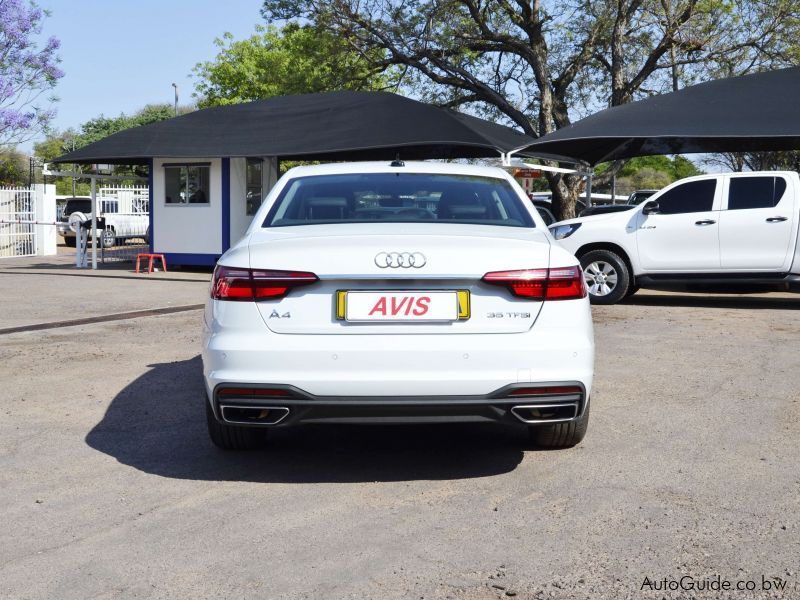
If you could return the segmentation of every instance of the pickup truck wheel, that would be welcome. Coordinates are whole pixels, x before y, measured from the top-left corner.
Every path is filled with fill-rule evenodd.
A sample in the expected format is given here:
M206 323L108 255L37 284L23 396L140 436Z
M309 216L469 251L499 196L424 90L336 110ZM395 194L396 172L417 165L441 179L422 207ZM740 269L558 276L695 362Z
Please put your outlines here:
M65 236L64 238L64 242L67 247L71 247L75 248L77 245L77 239L74 235L69 237Z
M107 228L102 231L101 237L101 241L103 248L111 248L115 246L117 242L116 236L113 228Z
M603 249L590 251L580 257L580 261L583 271L591 303L607 305L617 303L625 297L630 287L630 273L624 260L612 251Z
M235 426L223 424L217 421L210 404L208 400L204 399L206 410L207 423L209 435L213 443L218 447L225 450L252 450L260 448L263 444L266 437L266 430L255 427Z
M567 448L574 446L581 442L585 436L588 426L590 406L587 404L584 414L579 418L573 421L561 423L532 425L528 426L529 439L532 446L540 448L548 448L552 449Z

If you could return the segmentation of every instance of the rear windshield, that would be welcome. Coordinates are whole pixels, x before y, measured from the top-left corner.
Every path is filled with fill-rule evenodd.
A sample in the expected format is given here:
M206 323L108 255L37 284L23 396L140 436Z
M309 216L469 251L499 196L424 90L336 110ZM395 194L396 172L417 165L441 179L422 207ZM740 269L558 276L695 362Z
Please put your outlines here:
M368 174L348 174L299 177L290 181L280 194L264 221L264 227L275 227L318 224L373 222L400 222L423 223L439 222L524 227L533 227L535 223L508 181L495 178L459 175L392 173L372 173Z
M75 212L91 213L91 199L69 199L66 203L64 214L70 215Z

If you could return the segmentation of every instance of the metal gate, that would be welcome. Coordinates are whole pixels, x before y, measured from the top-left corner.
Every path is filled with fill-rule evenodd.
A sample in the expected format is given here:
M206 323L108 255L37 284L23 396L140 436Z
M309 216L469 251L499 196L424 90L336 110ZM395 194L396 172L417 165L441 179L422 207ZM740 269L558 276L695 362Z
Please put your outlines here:
M133 261L138 253L148 251L149 243L149 188L145 186L104 186L97 190L98 217L102 218L103 228L101 232L101 262Z
M0 188L0 258L13 257L31 256L36 254L36 226L30 222L36 219L36 195L33 189L15 188ZM20 223L16 221L24 221L27 223Z

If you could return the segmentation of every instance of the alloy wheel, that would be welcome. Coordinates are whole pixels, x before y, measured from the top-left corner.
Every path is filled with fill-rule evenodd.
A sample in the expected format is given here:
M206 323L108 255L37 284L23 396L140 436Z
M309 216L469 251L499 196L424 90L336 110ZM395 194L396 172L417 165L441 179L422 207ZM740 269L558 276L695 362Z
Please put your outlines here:
M618 279L618 274L616 270L610 263L603 261L596 261L587 265L584 269L584 274L589 292L594 296L605 296L613 292L617 285Z

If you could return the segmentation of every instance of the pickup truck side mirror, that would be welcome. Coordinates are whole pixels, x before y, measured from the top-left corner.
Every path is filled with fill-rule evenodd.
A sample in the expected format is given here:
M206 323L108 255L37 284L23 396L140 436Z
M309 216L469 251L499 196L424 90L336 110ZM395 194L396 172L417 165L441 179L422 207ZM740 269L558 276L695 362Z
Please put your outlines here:
M644 215L657 214L660 212L659 202L655 201L647 201L644 206L642 212Z

